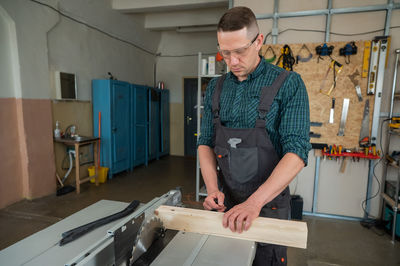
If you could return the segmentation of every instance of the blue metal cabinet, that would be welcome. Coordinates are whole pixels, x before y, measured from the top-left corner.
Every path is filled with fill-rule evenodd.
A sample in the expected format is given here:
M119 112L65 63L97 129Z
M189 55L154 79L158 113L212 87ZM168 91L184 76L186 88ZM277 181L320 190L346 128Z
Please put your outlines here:
M170 151L170 128L169 97L169 91L165 89L160 91L160 131L161 137L160 135L161 140L160 151L160 156L168 155Z
M131 160L130 157L131 126L130 128L131 114L131 106L130 102L131 96L131 89L129 83L115 80L93 80L92 85L93 119L94 136L98 136L98 115L101 111L101 144L100 157L101 155L100 165L109 168L109 177L112 178L113 174L129 169Z
M149 160L159 159L160 135L160 103L159 105L160 99L160 93L158 89L154 88L149 88L148 93L149 111L148 115L149 123L148 127L149 129L148 136L149 134L149 139L148 148L149 152L148 156Z
M133 167L143 164L147 165L148 159L148 119L147 121L148 113L148 103L147 99L148 95L148 90L146 86L131 84L132 100L132 111L131 115L132 119L132 125L133 133L131 141L132 166Z

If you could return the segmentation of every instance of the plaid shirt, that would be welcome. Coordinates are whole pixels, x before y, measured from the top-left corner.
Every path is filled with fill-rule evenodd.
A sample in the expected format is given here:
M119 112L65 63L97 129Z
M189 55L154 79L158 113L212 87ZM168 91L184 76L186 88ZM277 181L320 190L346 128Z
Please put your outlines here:
M285 154L289 152L297 154L304 162L307 166L308 157L308 153L311 148L309 140L310 120L308 96L305 86L299 74L292 71L285 81L275 97L267 117L266 129L278 155L282 158ZM238 81L237 77L230 72L226 76L220 98L220 118L223 125L230 128L254 128L258 113L259 98L262 87L271 85L275 79L283 69L268 63L262 59L256 69L242 82ZM212 120L212 97L218 78L214 78L210 82L207 88L204 103L204 112L201 124L201 133L197 145L206 145L212 147L213 143L213 137L214 128Z

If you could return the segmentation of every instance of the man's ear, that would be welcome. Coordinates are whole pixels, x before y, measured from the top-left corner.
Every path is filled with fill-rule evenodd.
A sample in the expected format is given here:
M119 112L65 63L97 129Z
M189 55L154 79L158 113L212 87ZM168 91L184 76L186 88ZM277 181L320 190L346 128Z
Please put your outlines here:
M256 47L258 51L260 50L263 44L264 36L264 35L260 33L258 37L257 38L256 43Z

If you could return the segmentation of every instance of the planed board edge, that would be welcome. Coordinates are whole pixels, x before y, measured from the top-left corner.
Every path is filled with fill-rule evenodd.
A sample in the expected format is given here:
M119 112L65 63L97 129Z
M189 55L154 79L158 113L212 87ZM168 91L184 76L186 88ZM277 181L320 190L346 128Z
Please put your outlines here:
M162 220L164 226L168 229L212 235L246 240L292 247L303 248L307 248L307 224L303 222L284 220L269 218L259 217L254 220L249 230L241 233L241 234L232 232L229 228L222 227L222 220L224 213L193 209L162 205L154 213Z

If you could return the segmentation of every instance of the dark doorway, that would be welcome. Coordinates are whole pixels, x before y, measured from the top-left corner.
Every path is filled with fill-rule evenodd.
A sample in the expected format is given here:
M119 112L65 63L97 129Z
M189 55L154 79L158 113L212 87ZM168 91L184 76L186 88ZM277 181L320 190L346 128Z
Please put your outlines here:
M197 102L198 78L184 78L184 156L196 157L196 151L197 135L196 137L197 129L197 107L196 109Z

